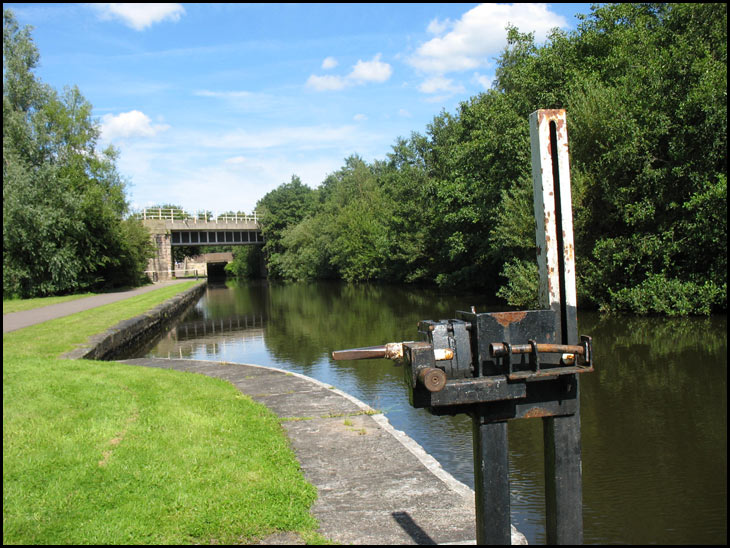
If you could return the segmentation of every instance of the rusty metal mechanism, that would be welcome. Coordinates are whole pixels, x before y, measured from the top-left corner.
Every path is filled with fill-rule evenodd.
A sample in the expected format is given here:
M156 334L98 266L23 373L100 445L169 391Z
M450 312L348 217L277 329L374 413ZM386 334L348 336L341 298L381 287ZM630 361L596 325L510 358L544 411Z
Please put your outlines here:
M487 313L457 312L458 316L472 320L468 322L463 320L425 321L419 323L422 342L390 343L386 345L336 351L331 354L335 360L388 359L404 365L410 403L416 408L426 408L435 414L453 414L471 411L462 406L506 400L514 400L513 416L505 416L505 406L500 407L499 417L510 418L562 415L571 401L561 401L553 413L542 399L563 400L569 389L565 387L566 380L559 377L593 371L591 337L583 336L579 345L558 344L555 323L548 321L554 314L549 311L526 311L517 317L512 313ZM522 382L555 379L553 390L546 390L546 384L534 389ZM538 343L531 336L551 342ZM543 396L536 398L532 392L540 392ZM439 381L424 382L438 376ZM527 399L529 403L518 400Z
M582 544L582 505L578 374L593 371L592 339L587 336L578 337L570 183L568 170L565 114L564 110L541 110L530 116L537 246L542 310L484 313L457 311L455 319L419 322L418 331L421 340L333 352L333 359L360 359L387 358L403 364L411 406L425 408L435 415L466 413L472 417L474 454L477 536L478 544L510 544L510 531L507 420L542 417L544 424L544 444L546 475L546 528L548 544Z

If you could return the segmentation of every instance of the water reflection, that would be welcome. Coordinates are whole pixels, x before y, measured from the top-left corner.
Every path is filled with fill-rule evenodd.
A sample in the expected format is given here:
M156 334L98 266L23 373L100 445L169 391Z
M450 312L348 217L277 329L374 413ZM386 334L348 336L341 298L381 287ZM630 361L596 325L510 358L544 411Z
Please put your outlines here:
M585 543L613 543L724 544L726 540L726 429L727 317L678 319L636 318L607 318L583 312L579 317L580 332L593 335L596 372L581 376ZM343 390L385 412L395 428L405 431L460 481L473 486L471 423L466 416L438 417L410 407L401 370L388 361L334 362L329 357L332 350L415 339L418 320L452 318L456 310L476 306L479 311L496 311L483 297L385 286L350 286L334 283L275 285L260 283L211 287L195 308L149 350L148 355L268 365L302 373ZM513 521L532 543L544 543L542 427L540 420L521 420L509 424L512 508Z

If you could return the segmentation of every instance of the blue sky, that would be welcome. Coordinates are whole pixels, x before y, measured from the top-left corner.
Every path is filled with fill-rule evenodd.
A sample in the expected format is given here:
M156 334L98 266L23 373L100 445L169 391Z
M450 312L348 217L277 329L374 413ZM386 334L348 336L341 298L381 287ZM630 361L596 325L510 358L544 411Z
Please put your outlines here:
M172 202L192 211L204 209L220 212L232 209L251 212L259 198L297 174L307 186L316 187L328 174L342 168L345 158L355 153L367 161L385 158L397 138L423 132L440 111L455 112L459 103L489 88L494 76L495 60L505 46L505 27L508 22L542 40L552 28L574 29L578 23L575 14L589 14L591 4L460 4L456 3L348 4L7 4L22 27L29 24L40 55L39 78L59 90L74 84L91 103L102 128L101 145L112 144L121 152L117 167L128 183L127 195L133 208Z

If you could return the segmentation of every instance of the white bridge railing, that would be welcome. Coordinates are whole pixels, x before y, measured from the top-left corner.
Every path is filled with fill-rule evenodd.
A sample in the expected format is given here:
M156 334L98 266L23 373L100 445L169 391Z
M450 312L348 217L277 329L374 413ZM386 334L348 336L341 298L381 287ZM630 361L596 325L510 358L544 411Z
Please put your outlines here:
M250 214L246 214L241 212L235 213L230 212L226 213L218 214L205 210L192 213L176 208L161 208L145 208L136 214L141 220L189 220L198 223L226 223L251 222L258 223L259 219L256 212Z

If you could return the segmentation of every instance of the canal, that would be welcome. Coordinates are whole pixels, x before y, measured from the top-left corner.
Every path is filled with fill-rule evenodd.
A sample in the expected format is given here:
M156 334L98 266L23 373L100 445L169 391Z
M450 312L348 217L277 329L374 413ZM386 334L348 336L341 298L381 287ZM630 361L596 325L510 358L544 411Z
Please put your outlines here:
M583 465L584 533L586 544L727 544L727 317L666 319L662 318L603 317L595 313L579 313L579 333L593 336L596 372L581 376L581 406ZM139 355L259 364L305 374L343 390L385 413L394 427L407 433L459 480L473 487L471 423L467 416L437 417L409 406L400 368L389 361L334 362L329 356L333 350L417 339L416 324L420 319L451 319L456 311L475 306L479 312L498 311L481 296L447 293L431 289L328 283L279 285L263 281L210 286L197 305ZM512 521L532 545L545 543L542 438L540 419L513 421L509 426Z

